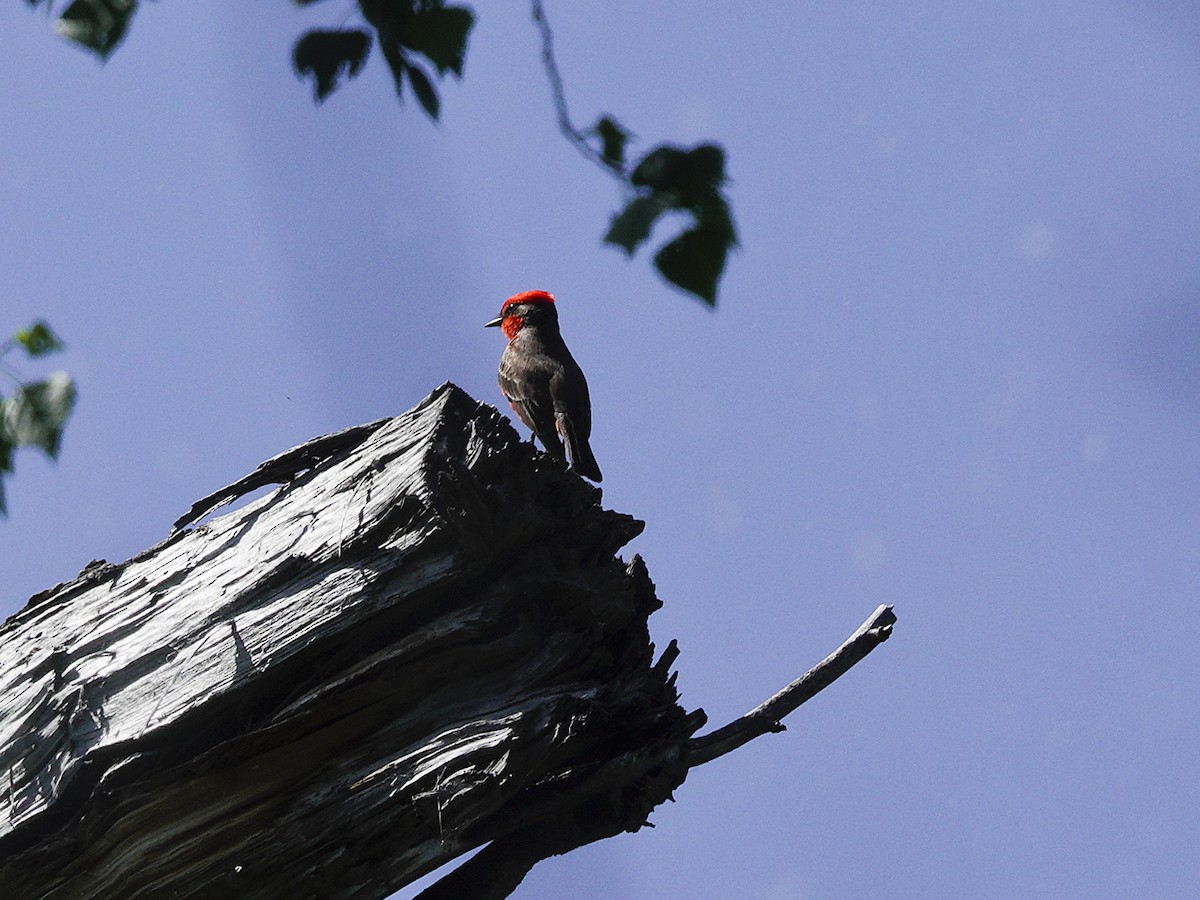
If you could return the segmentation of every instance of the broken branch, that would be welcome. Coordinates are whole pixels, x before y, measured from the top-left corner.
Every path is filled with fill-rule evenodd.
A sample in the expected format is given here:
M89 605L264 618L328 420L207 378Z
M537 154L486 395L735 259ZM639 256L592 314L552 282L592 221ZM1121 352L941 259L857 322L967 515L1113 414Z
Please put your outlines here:
M753 710L734 721L710 733L689 740L686 758L689 767L696 767L731 752L763 734L786 730L780 720L831 684L890 636L896 617L891 606L882 604L849 638L831 654L807 672Z

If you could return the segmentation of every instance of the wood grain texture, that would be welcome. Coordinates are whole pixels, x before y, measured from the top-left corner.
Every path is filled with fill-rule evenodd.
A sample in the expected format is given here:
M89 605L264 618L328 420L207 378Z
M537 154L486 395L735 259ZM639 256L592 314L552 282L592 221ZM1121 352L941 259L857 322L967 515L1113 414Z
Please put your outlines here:
M681 755L704 716L682 710L667 665L654 667L646 619L659 605L643 563L614 557L643 523L600 507L600 493L554 460L532 450L496 411L447 384L408 413L308 442L195 505L178 523L181 528L252 486L281 483L273 492L225 515L183 531L122 564L93 563L78 578L36 596L0 629L0 897L381 897L473 847L491 840L508 849L506 881L480 863L458 878L484 873L472 895L502 896L538 858L639 825L687 774Z

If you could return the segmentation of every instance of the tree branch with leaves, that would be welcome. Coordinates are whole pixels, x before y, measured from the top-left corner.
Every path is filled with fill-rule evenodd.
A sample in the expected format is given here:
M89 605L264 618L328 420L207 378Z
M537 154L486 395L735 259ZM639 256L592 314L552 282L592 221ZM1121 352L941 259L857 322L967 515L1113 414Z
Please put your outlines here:
M532 0L532 17L541 34L543 63L552 89L560 131L583 155L617 178L627 199L624 210L614 217L603 241L622 249L630 256L648 239L657 220L667 212L680 212L691 220L689 227L660 248L654 259L655 267L669 282L694 295L711 307L716 305L717 288L730 249L738 243L730 209L722 190L726 180L724 150L719 145L705 142L689 149L663 143L646 154L630 171L626 166L626 146L632 134L610 115L602 115L586 133L572 125L553 48L553 35L541 0Z
M63 429L75 403L76 389L74 382L65 372L56 372L39 381L25 381L20 373L4 361L6 356L14 350L21 350L30 359L46 356L62 350L64 345L47 323L39 321L20 331L0 346L0 370L17 385L10 396L0 395L0 515L7 515L3 479L13 471L13 456L19 447L39 448L49 459L58 459Z
M684 228L655 252L654 267L668 282L715 308L719 284L730 250L738 244L730 205L725 195L725 152L720 145L708 141L689 148L664 143L650 150L630 167L625 156L632 134L612 115L601 115L590 129L579 129L571 121L553 48L553 34L542 0L531 0L532 18L542 38L542 59L551 87L559 130L582 154L620 182L624 208L612 218L602 240L632 257L649 238L658 221L670 215L683 219ZM437 84L448 75L463 78L468 40L477 18L471 7L439 0L357 0L362 25L308 30L293 45L292 63L297 75L311 82L316 103L323 103L343 82L359 75L377 45L388 66L400 101L410 92L432 121L440 118L442 103ZM71 0L55 22L57 32L107 60L126 35L139 0ZM30 6L54 8L54 0L27 0ZM298 6L312 6L321 0L292 0Z

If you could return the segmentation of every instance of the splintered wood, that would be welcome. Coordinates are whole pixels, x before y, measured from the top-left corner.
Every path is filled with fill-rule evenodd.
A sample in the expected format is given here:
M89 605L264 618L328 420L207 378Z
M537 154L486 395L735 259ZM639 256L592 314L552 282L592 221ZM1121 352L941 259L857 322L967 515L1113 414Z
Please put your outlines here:
M121 564L93 563L76 579L35 596L0 632L0 897L381 897L473 847L502 837L514 844L551 822L576 844L640 826L647 812L684 779L683 746L704 719L685 714L664 668L654 669L646 619L659 604L643 564L614 557L643 523L600 507L600 493L555 461L533 451L495 411L448 384L404 415L316 439L265 463L257 472L197 503L164 542ZM221 517L192 524L214 508L266 483L280 487Z

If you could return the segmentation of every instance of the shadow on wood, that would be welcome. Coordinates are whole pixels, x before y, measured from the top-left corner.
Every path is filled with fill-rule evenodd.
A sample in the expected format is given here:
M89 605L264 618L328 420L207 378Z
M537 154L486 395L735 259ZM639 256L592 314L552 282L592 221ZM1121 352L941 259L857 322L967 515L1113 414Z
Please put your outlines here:
M539 859L639 826L696 765L772 728L786 708L695 740L705 715L681 708L669 669L677 654L673 643L656 665L646 619L660 605L641 559L625 563L614 556L643 523L600 507L600 491L524 442L501 415L447 383L409 413L316 439L264 463L255 473L195 504L166 541L122 564L92 563L77 579L37 595L0 630L0 895L24 897L382 897L480 844L492 845L426 892L429 897L504 897ZM267 483L280 488L222 517L190 527L215 508ZM878 621L871 648L889 635L892 619Z

